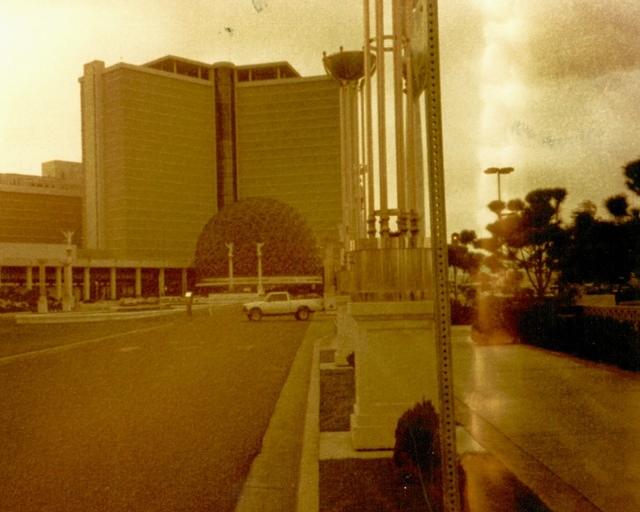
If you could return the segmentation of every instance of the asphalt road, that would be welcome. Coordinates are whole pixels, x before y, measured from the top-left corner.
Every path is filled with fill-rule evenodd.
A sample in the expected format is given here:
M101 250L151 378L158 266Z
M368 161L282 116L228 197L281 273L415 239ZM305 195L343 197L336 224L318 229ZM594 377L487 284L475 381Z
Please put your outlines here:
M181 315L145 321L132 320L98 324L34 325L1 326L0 333L0 455L0 510L6 512L83 511L233 511L252 460L260 450L261 440L291 364L308 324L287 318L250 323L233 307L196 314L190 319Z

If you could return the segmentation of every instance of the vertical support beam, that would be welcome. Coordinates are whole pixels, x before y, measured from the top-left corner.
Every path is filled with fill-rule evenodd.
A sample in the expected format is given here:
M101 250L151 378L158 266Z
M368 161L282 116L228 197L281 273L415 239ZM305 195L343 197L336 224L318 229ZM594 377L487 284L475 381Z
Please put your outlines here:
M438 8L438 0L427 0L427 29L428 39L426 53L428 57L426 93L427 147L430 201L431 239L432 243L435 291L434 311L440 403L440 426L442 459L443 499L446 512L460 512L457 460L453 388L453 372L450 330L450 309L448 287L448 271L443 159L442 126L440 84Z
M384 38L384 11L383 0L376 0L376 33L377 79L376 77L377 89L378 139L378 152L380 207L381 214L380 225L380 231L383 238L389 237L388 191L387 190L387 164L386 141L386 117L385 94L385 61Z
M257 259L257 293L261 295L264 294L264 290L262 276L262 248L265 242L259 243L256 243Z
M404 132L403 91L402 64L402 44L403 38L401 0L392 0L393 52L393 71L395 122L396 160L397 194L398 216L398 228L401 233L406 233L407 229L406 180L406 167L404 146L405 142Z
M370 10L370 4L369 0L363 0L364 40L364 99L363 114L365 121L365 133L363 134L365 142L365 152L367 188L367 221L368 225L367 232L370 237L374 237L376 233L375 216L373 165L373 146L372 123L372 104L371 81L372 70L371 61Z
M33 288L33 270L31 264L29 264L29 265L26 269L26 286L27 290L32 290Z
M228 250L228 289L231 293L234 289L234 281L233 276L234 278L233 265L233 250L234 246L233 242L225 244Z
M55 297L58 301L62 299L62 267L60 266L56 266L55 269Z
M85 266L83 270L83 300L87 301L91 300L91 274L89 266Z
M340 108L340 129L341 151L341 163L342 185L343 200L342 207L343 214L344 238L343 242L345 250L349 250L349 241L352 237L351 192L351 176L350 165L351 161L350 154L349 123L348 119L349 117L348 84L341 83L339 92Z
M44 261L39 261L38 273L39 273L38 281L39 287L39 296L38 300L37 309L38 313L48 313L48 306L46 284L46 267Z
M158 291L159 297L163 297L165 294L165 269L163 268L159 268L158 273Z
M135 270L135 296L137 297L141 297L142 295L142 271L141 267L136 267Z
M111 267L110 270L110 299L112 300L116 300L117 298L117 271L116 267Z

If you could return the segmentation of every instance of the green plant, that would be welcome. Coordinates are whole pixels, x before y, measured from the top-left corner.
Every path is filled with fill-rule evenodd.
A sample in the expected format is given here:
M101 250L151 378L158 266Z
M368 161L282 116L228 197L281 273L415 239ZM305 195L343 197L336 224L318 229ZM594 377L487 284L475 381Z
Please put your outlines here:
M438 416L431 402L423 400L402 415L398 422L395 433L395 443L393 460L399 468L408 473L415 474L419 472L430 480L436 478L436 474L440 469L441 461L440 457L439 428Z
M402 415L397 424L395 435L395 441L393 461L402 473L403 479L407 484L419 482L422 488L424 499L430 512L439 512L444 510L444 500L442 480L442 465L440 445L439 418L431 402L423 400ZM458 462L459 492L462 497L465 485L465 474L460 462Z

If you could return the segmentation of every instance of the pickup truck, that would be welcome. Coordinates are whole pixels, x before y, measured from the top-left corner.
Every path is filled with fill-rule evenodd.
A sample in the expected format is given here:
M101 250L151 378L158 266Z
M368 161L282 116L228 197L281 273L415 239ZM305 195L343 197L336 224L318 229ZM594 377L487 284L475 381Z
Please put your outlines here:
M324 309L323 298L307 298L293 299L287 291L269 292L263 300L250 302L243 304L243 311L251 321L258 321L264 316L289 315L293 314L297 320L308 320L313 312Z

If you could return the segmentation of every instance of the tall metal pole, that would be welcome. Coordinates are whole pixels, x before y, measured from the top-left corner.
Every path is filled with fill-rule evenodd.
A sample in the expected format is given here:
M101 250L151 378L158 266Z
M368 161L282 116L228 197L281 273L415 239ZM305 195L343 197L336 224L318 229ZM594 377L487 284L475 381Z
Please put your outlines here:
M400 0L392 0L392 16L393 38L392 42L394 93L396 157L397 194L398 216L398 227L400 232L404 234L407 230L406 201L406 174L404 124L403 113L402 42L403 38L402 21L402 12Z
M228 287L229 291L233 291L234 287L233 276L233 250L234 246L233 242L229 242L231 243L224 243L228 250L228 272L229 276L228 283Z
M387 186L387 165L386 142L385 77L384 21L384 11L383 0L376 0L376 57L377 75L376 79L377 89L378 138L378 152L380 206L381 215L380 224L380 231L383 238L388 237L389 233L388 197Z
M264 294L264 290L262 280L262 247L264 246L264 242L256 243L257 261L257 293L260 295Z
M364 134L365 144L367 172L367 221L368 225L367 232L370 237L374 237L376 233L375 216L374 191L373 164L373 148L372 119L371 66L371 60L370 53L371 47L370 24L370 4L369 0L363 0L364 12L363 11L364 31L364 65L365 69L364 80L364 112L366 128L366 133Z
M435 288L434 315L436 336L438 380L441 407L440 416L440 426L442 461L443 500L446 512L456 512L460 511L453 389L453 372L450 331L450 309L448 287L448 274L446 220L444 184L441 104L440 85L438 5L437 0L427 0L427 40L428 72L426 88L427 149L429 182L431 231Z

